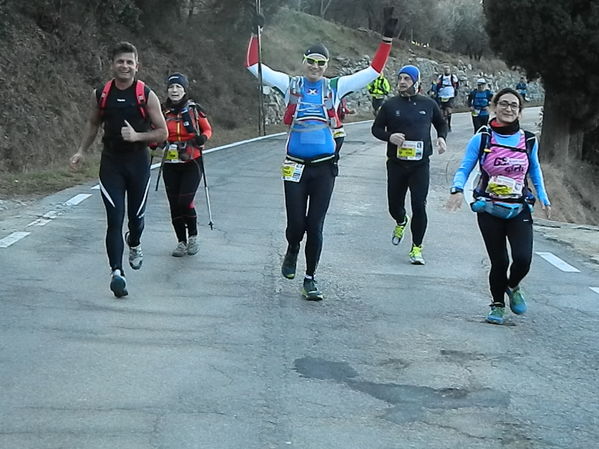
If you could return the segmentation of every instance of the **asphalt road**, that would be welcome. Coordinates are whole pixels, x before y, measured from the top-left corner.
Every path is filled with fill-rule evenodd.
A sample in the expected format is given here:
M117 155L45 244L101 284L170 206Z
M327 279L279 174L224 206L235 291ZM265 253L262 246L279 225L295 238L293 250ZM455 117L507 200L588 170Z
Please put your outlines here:
M145 258L141 271L127 270L129 297L118 301L108 289L109 273L104 247L105 215L98 191L86 185L59 192L0 221L0 346L0 449L116 448L121 449L248 449L293 448L311 449L596 448L599 437L599 336L599 266L567 246L535 234L535 252L552 254L579 271L563 271L537 254L523 286L529 296L529 312L523 317L510 316L506 326L492 326L483 321L490 301L487 285L488 262L473 214L465 207L453 214L443 209L450 182L472 128L468 115L456 115L447 154L433 157L428 230L424 245L425 267L408 263L409 234L397 248L390 243L394 222L387 214L384 144L371 137L368 124L350 125L332 202L325 226L325 245L317 277L327 298L318 304L300 299L301 277L291 281L280 276L280 263L285 250L283 193L278 169L283 157L284 135L209 153L206 159L215 229L208 229L203 191L198 192L201 250L196 257L174 258L169 255L176 244L163 188L151 194L143 243ZM528 110L528 123L537 118Z

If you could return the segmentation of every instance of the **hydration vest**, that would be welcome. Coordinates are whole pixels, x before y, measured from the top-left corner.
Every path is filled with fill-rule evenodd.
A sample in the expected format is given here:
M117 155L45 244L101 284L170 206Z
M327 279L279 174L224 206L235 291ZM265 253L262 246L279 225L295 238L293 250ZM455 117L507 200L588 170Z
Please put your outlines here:
M145 121L147 114L146 110L147 100L147 95L149 91L149 88L146 88L145 83L139 80L135 80L135 94L136 100L140 114ZM98 100L98 104L100 111L101 116L103 116L106 106L109 94L114 84L114 78L105 84L101 92L100 96Z
M201 134L198 121L199 117L206 117L206 115L201 107L197 104L191 101L187 101L184 107L179 110L172 108L163 110L167 126L168 134L167 139L168 143L177 145L181 160L184 161L195 159L201 156L201 147L196 144L195 138Z
M490 196L486 192L489 181L489 175L483 167L493 148L504 149L509 151L526 155L527 159L527 168L523 178L523 183L522 196L517 200L534 203L534 196L528 187L527 179L528 171L530 167L530 154L536 142L536 137L534 133L523 130L518 130L521 135L521 144L517 147L512 147L495 143L492 134L492 129L488 126L482 126L478 132L481 136L481 140L479 148L479 165L481 170L480 178L474 190L474 197L486 197Z
M489 106L490 102L491 95L489 90L480 91L476 89L472 91L472 106L476 109L481 109Z
M449 75L440 75L438 79L437 85L441 88L443 87L447 87L452 86L455 90L458 86L458 80L456 75L455 74L451 74ZM445 82L448 77L449 79L449 85Z
M333 91L330 85L331 81L326 77L321 80L322 91L321 95L322 99L322 104L306 103L302 101L303 96L304 76L297 76L291 78L289 86L289 100L285 112L283 122L292 128L297 125L306 129L292 129L292 131L308 131L313 130L315 125L302 126L301 122L308 120L314 120L323 122L323 126L327 126L334 130L340 127L341 123L334 106ZM311 114L298 118L299 106L303 104L310 105L311 107L318 108L322 111L322 115Z

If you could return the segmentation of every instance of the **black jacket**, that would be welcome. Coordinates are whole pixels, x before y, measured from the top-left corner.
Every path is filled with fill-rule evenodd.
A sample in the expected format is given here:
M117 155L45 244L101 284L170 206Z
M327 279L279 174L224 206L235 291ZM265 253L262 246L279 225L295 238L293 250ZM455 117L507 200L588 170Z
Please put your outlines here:
M431 98L419 94L409 97L395 96L386 101L379 110L372 127L372 134L379 139L388 142L387 149L387 157L396 162L413 164L427 161L433 150L430 134L432 124L435 128L439 137L447 138L447 124L437 103ZM389 136L394 133L404 133L407 140L424 142L424 154L422 161L406 161L397 159L397 146L389 142Z

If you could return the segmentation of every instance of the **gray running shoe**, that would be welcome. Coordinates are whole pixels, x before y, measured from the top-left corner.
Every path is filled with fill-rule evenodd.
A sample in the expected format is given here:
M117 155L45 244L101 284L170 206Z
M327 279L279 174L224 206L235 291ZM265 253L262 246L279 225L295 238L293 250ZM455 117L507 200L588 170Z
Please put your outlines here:
M117 298L120 298L128 295L128 292L126 288L126 280L124 276L118 268L112 272L111 277L110 288L111 290Z
M189 237L187 245L187 254L190 255L194 255L198 253L199 249L199 245L197 235L195 235Z
M172 255L174 257L182 257L186 255L187 253L187 246L185 242L178 242L178 243L175 249L173 250Z
M137 270L141 268L143 261L143 254L142 249L140 244L136 247L129 247L129 263L132 269Z
M130 233L126 232L125 236L125 240L129 248L129 263L132 269L137 270L141 268L143 261L143 253L141 248L141 244L135 247L130 246L129 241Z
M282 264L281 271L283 276L288 279L294 279L296 272L297 261L299 252L299 248L295 252L288 249L286 253Z
M318 288L316 281L312 279L305 278L303 282L303 288L302 293L306 300L317 301L321 301L324 297L322 293Z

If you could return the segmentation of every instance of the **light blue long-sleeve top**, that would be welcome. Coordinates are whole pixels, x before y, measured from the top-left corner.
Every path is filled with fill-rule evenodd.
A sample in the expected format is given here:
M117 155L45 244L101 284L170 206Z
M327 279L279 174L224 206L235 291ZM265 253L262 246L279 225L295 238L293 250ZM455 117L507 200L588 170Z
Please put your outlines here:
M479 161L480 153L480 147L482 135L479 133L473 136L467 145L464 156L460 165L453 178L453 187L463 190L466 182L471 172ZM535 139L534 145L529 155L529 168L528 175L534 187L540 202L545 206L550 206L550 202L545 189L543 176L538 156L538 141ZM511 135L501 135L491 130L497 143L501 145L515 147L519 144L520 134L517 132Z

